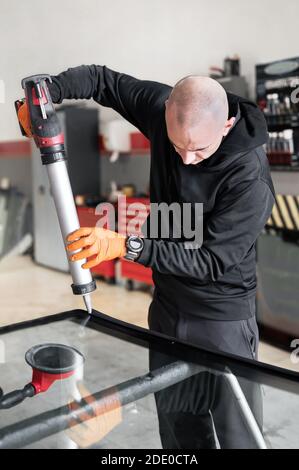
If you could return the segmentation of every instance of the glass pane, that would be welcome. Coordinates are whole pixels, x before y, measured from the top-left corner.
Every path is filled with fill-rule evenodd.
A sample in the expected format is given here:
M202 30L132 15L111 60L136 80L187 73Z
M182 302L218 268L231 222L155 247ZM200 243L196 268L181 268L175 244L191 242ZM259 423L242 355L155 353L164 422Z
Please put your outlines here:
M104 315L87 321L81 310L29 323L23 326L0 329L3 361L0 365L1 386L4 396L33 382L35 387L40 386L44 390L7 409L0 409L0 447L55 448L151 449L160 448L182 449L219 448L298 448L299 396L299 374L233 356L216 354L110 319ZM33 353L30 357L38 371L32 381L32 369L24 359L27 350L44 343L69 346L84 356L83 368L73 350L47 349L39 356ZM49 384L49 367L53 368ZM2 396L0 404L6 403ZM77 359L73 363L73 353Z

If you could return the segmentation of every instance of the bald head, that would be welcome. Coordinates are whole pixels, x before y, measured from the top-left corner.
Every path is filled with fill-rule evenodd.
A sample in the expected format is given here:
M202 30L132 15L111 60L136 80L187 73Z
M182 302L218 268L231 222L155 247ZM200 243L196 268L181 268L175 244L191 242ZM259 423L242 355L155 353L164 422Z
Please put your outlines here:
M228 118L229 112L227 96L223 87L216 81L208 77L194 76L189 76L180 80L174 87L166 103L166 110L165 115L168 137L176 151L181 157L185 164L197 164L213 155L220 145L223 139L228 133L232 127L235 121L235 117Z
M205 121L213 121L215 128L221 128L225 123L228 118L228 104L226 92L222 86L215 80L208 77L196 76L189 76L180 80L174 87L168 100L168 105L174 113L179 125L183 126L194 127Z

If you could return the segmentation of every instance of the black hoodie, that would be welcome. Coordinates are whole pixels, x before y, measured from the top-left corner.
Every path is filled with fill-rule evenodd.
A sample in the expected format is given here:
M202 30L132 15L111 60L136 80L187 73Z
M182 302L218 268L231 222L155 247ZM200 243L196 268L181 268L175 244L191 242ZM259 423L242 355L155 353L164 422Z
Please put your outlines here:
M271 213L275 197L267 158L262 146L267 140L267 127L262 113L255 104L228 92L229 117L236 116L235 124L218 149L212 156L196 165L184 165L168 139L165 120L165 102L171 91L171 87L157 82L140 80L125 74L118 73L104 66L91 65L72 68L52 78L54 82L48 86L54 103L60 103L65 99L92 98L100 104L114 109L151 140L150 203L185 203L203 203L203 243L198 249L186 249L183 239L144 239L144 248L137 262L152 268L157 295L164 299L176 311L208 319L219 320L235 320L249 318L255 314L256 276L256 241Z

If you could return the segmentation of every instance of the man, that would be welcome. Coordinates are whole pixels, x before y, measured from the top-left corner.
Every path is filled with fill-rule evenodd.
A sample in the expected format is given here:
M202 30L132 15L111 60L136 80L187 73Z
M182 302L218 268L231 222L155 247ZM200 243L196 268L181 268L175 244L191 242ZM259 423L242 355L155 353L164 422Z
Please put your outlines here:
M183 239L146 238L137 240L98 228L82 228L67 237L69 253L80 248L81 252L71 255L72 260L87 258L84 268L89 268L105 260L123 256L152 268L155 291L149 314L149 325L152 329L204 347L253 359L257 359L258 331L255 316L256 279L255 252L256 241L270 215L274 201L274 192L266 156L262 146L267 141L267 131L264 117L256 105L247 100L226 92L219 83L207 77L191 76L180 80L173 88L157 82L140 80L102 66L91 65L72 68L53 77L49 88L54 103L60 103L65 99L92 98L100 104L114 109L141 131L151 141L150 203L190 203L195 211L195 203L203 203L203 244L193 249L187 249ZM196 390L204 396L208 380L213 382L205 405L185 411L165 408L163 392L156 395L161 436L163 447L175 448L198 447L215 447L214 427L221 447L243 447L248 445L248 440L240 431L240 422L228 405L227 392L222 383L216 383L213 378L199 377ZM261 426L261 412L259 402L256 409L257 390L244 385L243 390ZM155 368L171 360L151 352L151 367ZM184 393L177 388L172 390L173 396L178 392L182 403ZM192 439L186 428L196 430L196 436Z

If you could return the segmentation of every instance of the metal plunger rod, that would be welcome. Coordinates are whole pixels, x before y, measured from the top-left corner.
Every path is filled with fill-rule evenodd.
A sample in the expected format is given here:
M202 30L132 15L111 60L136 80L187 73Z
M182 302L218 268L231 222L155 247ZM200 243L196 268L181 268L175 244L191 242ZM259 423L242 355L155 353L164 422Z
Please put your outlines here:
M76 208L65 161L59 161L54 163L46 165L48 176L50 182L52 195L55 205L60 227L64 242L68 234L76 230L80 227ZM90 285L93 281L91 274L89 269L83 269L82 266L87 260L80 260L75 262L69 262L70 271L72 276L73 282L75 286L86 285ZM92 313L91 299L89 293L85 293L85 295L83 290L82 294L88 313Z

